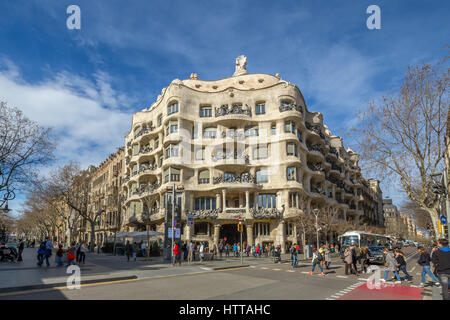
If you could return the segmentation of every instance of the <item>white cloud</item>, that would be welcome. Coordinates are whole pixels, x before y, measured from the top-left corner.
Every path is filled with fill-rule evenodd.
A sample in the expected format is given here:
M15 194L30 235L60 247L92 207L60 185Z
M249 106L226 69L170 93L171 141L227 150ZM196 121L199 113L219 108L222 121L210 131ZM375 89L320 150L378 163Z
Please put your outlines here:
M58 142L56 155L59 163L63 163L71 160L79 162L84 167L91 164L98 164L118 147L124 145L124 137L131 124L131 114L122 111L118 108L127 101L127 97L114 91L111 86L108 74L101 72L95 74L95 82L67 73L59 73L54 77L38 84L32 84L23 80L18 69L9 61L5 70L0 71L0 101L7 101L10 106L17 107L23 111L26 116L44 126L53 128Z

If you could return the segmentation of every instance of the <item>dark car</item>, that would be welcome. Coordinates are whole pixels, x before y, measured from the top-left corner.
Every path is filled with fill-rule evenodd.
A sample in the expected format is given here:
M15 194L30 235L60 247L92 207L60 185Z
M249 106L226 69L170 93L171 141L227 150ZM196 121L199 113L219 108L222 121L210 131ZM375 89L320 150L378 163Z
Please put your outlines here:
M382 246L370 246L368 247L369 251L369 263L372 264L384 264L384 257L383 253L384 247Z

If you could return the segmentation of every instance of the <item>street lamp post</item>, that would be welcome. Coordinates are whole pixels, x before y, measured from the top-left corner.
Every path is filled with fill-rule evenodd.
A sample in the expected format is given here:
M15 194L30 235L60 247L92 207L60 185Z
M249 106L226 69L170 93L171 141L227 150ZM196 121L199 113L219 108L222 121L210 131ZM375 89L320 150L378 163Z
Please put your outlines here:
M319 232L318 219L319 209L315 208L317 209L313 209L313 214L315 215L315 219L316 235L316 246L318 250L319 248Z

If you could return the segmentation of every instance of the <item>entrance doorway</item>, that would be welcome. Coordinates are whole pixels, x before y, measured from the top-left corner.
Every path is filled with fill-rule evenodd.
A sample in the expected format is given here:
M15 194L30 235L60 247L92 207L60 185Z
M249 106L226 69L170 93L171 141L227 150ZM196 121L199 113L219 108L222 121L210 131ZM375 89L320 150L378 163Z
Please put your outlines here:
M219 240L224 240L224 243L228 243L232 246L235 242L240 243L240 234L237 230L237 224L225 224L220 227L219 238ZM242 237L243 243L246 243L247 238L245 225L242 233Z

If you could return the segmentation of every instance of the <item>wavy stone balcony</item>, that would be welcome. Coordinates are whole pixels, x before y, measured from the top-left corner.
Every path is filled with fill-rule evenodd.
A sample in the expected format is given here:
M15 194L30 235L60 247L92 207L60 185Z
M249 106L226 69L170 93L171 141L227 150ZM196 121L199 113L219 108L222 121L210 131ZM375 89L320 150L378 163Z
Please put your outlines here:
M251 117L252 116L251 109L248 105L246 105L247 109L245 109L241 106L239 105L235 105L231 107L229 107L227 103L218 108L215 108L215 117L219 117L227 115L246 115Z
M222 212L222 211L219 207L218 209L202 210L192 210L194 211L189 210L185 210L185 215L188 217L192 217L200 219L216 219L218 218L218 214Z
M322 147L322 146L315 144L317 145L311 145L307 143L306 142L307 149L310 151L315 151L321 153L324 157L325 155L325 153Z
M256 176L254 176L249 173L244 173L239 176L232 176L224 177L223 175L216 177L213 178L213 184L226 183L250 183L255 184L257 183L256 178Z
M222 131L221 135L223 139L227 138L236 139L239 141L241 141L245 140L245 136L244 132L240 131L236 131L228 130L226 131Z
M323 139L325 139L325 135L322 132L319 125L311 125L310 123L306 122L305 121L305 125L307 129L315 133L321 137Z
M285 209L283 204L282 208L284 209L280 210L276 208L250 208L250 212L255 219L270 218L276 218L280 219L284 216L283 215Z
M153 126L151 127L145 127L143 128L135 134L133 139L137 139L139 137L143 135L151 132L155 130L157 128Z
M292 111L296 111L302 113L303 113L301 106L297 106L296 104L282 104L281 106L280 104L279 111L281 112Z
M249 160L249 156L244 153L243 151L241 152L236 151L232 152L225 152L218 150L220 151L216 151L216 152L211 158L212 161L215 162L223 160L231 159L238 160L244 160L242 161L246 163L244 164L248 164Z

